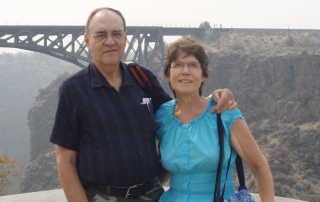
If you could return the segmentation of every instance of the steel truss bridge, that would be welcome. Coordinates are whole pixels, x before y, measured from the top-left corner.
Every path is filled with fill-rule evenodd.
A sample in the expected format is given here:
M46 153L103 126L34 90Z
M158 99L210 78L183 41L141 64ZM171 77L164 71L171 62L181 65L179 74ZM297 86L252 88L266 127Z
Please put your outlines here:
M81 67L85 67L88 63L92 61L92 54L86 47L84 39L85 26L0 26L0 47L5 47L22 49L46 54L72 63ZM127 26L128 34L127 47L122 61L134 61L145 66L150 67L158 66L163 67L165 59L166 45L164 41L164 36L180 36L189 34L201 38L205 37L207 30L203 28L179 28L153 27Z

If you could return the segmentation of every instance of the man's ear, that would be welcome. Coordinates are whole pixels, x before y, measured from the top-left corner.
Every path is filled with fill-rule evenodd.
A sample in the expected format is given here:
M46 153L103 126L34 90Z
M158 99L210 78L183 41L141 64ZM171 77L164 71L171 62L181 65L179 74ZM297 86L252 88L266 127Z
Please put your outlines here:
M125 31L125 41L126 43L125 44L127 45L127 31Z
M84 39L87 47L90 51L90 49L89 37L85 32L84 34Z

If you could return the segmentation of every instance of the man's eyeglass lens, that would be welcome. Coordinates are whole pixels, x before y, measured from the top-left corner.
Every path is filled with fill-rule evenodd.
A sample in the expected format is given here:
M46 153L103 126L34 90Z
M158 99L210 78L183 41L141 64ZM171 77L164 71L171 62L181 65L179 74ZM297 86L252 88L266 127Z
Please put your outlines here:
M97 33L93 35L89 35L92 36L93 36L96 41L99 42L107 38L108 37L107 33ZM124 33L122 32L115 32L111 34L112 39L115 41L123 40L124 38Z

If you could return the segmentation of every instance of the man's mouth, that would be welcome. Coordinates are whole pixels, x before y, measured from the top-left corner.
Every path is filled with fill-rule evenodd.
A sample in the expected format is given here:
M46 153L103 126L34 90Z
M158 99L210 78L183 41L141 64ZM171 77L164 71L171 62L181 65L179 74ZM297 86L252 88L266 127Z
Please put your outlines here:
M108 50L106 51L103 52L105 53L115 52L117 50Z

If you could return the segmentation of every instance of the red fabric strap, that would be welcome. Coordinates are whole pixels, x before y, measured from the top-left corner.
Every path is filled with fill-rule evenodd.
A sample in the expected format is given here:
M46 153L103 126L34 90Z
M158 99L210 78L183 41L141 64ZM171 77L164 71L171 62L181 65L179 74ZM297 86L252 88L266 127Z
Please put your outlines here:
M136 79L140 84L142 87L143 85L142 81L141 81L136 73L133 68L134 67L130 67L131 72L133 73L136 78Z
M148 78L144 73L139 66L136 66L138 70L145 80L145 82L146 80L152 89L152 85Z

